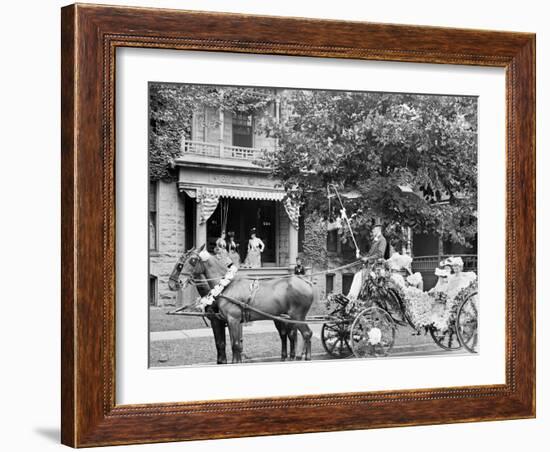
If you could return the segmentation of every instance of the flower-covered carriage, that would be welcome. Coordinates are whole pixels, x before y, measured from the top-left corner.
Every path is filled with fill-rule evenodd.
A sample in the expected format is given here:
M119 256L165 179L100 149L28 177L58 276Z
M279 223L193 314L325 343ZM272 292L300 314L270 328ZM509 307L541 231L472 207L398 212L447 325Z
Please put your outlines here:
M341 358L351 356L359 357L386 356L393 348L397 327L412 327L414 334L428 333L436 344L444 350L453 350L463 348L474 354L477 350L477 332L478 312L477 277L462 278L456 285L457 289L450 297L446 292L435 290L424 292L419 286L418 275L411 275L405 279L391 267L391 262L380 260L367 270L362 270L362 282L360 292L356 298L349 298L341 294L335 294L327 297L327 306L334 321L323 324L321 337L324 348L330 355Z

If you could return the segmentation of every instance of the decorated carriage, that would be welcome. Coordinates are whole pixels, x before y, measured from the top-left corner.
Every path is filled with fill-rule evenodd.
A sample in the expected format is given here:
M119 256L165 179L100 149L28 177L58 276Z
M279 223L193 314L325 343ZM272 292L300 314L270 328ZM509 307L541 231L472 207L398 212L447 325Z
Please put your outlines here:
M477 352L478 338L478 303L477 278L470 278L469 283L464 283L454 298L437 290L425 292L412 284L404 283L395 274L386 261L380 260L363 273L363 281L358 297L352 300L342 294L333 294L326 299L332 320L323 324L321 338L324 349L332 356L342 358L354 356L359 358L366 357L387 356L394 346L396 332L399 327L408 327L412 329L412 334L429 334L435 343L444 350L456 350L462 348L472 353Z
M392 350L398 328L409 327L412 334L428 334L439 347L445 350L457 350L462 348L472 353L476 353L478 344L478 302L477 277L465 279L452 298L444 292L436 290L425 292L414 285L414 275L406 281L383 258L360 272L362 279L361 288L357 297L352 299L343 294L332 294L324 301L330 313L324 315L308 316L302 320L293 319L285 315L273 315L242 301L222 294L224 288L230 284L236 269L231 270L207 295L211 303L218 297L223 297L243 310L243 322L247 321L249 311L257 315L257 319L273 320L289 328L307 324L322 323L321 340L326 353L336 358L346 358L351 357L362 358L387 356ZM169 314L200 316L214 320L212 311L201 312L191 311L181 308Z

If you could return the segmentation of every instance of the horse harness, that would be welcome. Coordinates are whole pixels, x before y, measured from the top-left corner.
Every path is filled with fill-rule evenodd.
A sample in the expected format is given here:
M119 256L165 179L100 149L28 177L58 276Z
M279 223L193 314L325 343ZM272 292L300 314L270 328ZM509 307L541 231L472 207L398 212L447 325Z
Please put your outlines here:
M249 284L250 293L247 300L246 304L241 306L242 316L242 323L246 323L250 322L250 315L251 311L250 306L253 303L260 286L259 281L256 279Z

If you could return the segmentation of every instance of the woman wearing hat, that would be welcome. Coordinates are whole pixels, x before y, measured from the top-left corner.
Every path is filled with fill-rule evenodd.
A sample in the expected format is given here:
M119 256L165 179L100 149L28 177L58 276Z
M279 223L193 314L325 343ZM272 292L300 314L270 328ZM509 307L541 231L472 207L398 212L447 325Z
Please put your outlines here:
M235 234L233 231L229 231L228 234L228 245L229 257L235 266L236 264L237 268L240 264L240 258L238 250L239 245L235 242Z
M220 236L216 241L215 256L225 265L231 264L231 260L229 256L227 248L226 233L223 229Z
M251 268L261 268L261 254L264 250L265 246L262 240L256 236L256 228L252 228L250 232L250 238L248 244L248 251L247 256L245 260L245 266Z
M454 299L459 292L477 278L475 272L463 272L464 264L461 257L455 257L451 256L440 262L440 268L436 268L435 273L438 277L438 281L435 287L431 291L435 292L440 291L446 293L450 299Z

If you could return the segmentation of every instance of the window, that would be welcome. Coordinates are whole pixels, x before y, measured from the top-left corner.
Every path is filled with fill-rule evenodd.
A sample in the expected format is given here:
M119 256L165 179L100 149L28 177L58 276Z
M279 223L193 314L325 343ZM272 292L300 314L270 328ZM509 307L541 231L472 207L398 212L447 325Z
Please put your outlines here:
M327 251L332 252L337 252L338 231L338 229L334 229L327 232Z
M158 250L158 214L157 207L158 203L157 196L157 182L150 182L149 185L149 250Z
M354 275L353 273L344 273L346 274L342 274L342 293L344 294L348 294L352 284Z
M184 194L184 211L185 233L185 239L184 248L189 249L196 245L195 240L195 228L196 222L195 217L196 205L196 201L192 198L186 194Z
M298 250L299 252L303 252L304 247L305 231L305 225L304 218L303 214L301 214L298 221L299 225L298 234Z
M331 274L327 273L326 276L326 293L327 295L333 292L334 290L334 274Z
M233 145L235 146L253 148L253 116L242 112L238 112L234 113L232 126L233 132Z
M157 277L150 275L149 280L149 303L152 307L157 305L158 296L157 298L158 290Z

